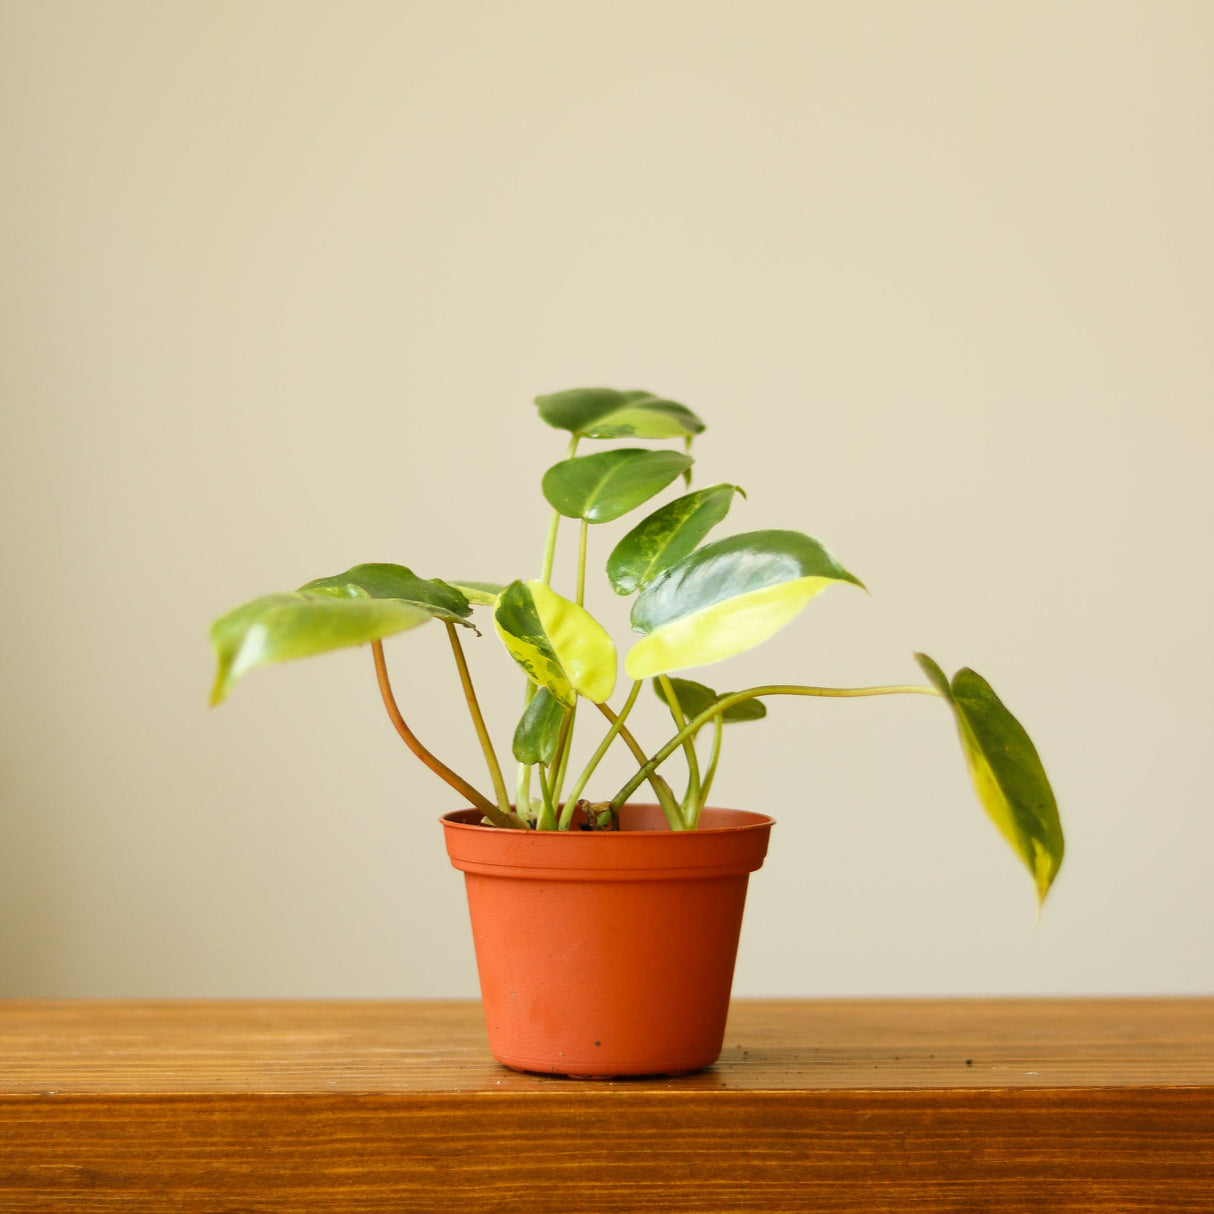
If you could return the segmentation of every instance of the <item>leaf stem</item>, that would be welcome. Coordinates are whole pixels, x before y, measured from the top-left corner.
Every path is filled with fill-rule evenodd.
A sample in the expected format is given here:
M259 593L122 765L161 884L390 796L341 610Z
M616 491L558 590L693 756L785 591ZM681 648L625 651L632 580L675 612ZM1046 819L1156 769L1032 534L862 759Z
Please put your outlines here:
M464 652L454 624L446 620L446 627L471 717L487 763L498 801L498 807L504 815L510 813L510 799L501 768L484 721L468 668Z
M920 694L940 697L941 693L933 687L913 685L894 685L857 688L834 688L794 685L763 685L721 697L692 720L656 752L620 790L612 800L612 809L617 810L646 779L650 779L657 769L682 743L686 736L692 735L707 722L734 705L751 699L769 695L786 695L846 698L896 694Z
M638 696L644 680L636 680L622 708L581 773L566 799L560 822L560 829L568 830L577 803L587 783L609 748L611 743L619 733Z
M577 575L576 602L579 607L584 605L587 547L589 524L587 520L583 519L580 526L579 535L579 545Z
M557 749L551 769L552 773L552 795L554 807L559 807L570 753L572 748L571 742L577 709L577 699L574 704L568 707L563 717L558 737Z
M550 585L551 581L559 525L561 514L554 508L550 516L542 563L540 580ZM519 763L516 781L516 805L524 812L530 813L530 796L531 766ZM529 705L536 691L536 686L528 680L525 686L524 697L524 709ZM565 458L573 458L576 453L580 436L574 435L571 441Z
M477 808L482 810L494 825L527 829L526 823L513 813L504 813L486 797L424 747L408 727L398 707L390 685L381 641L377 639L371 642L375 667L382 698L390 718L398 733L418 759Z
M687 734L682 743L688 770L688 782L685 796L681 806L684 821L690 825L698 815L698 810L700 803L700 774L694 734ZM658 678L677 731L682 731L686 725L687 721L668 674L662 674Z
M700 792L699 802L695 809L691 823L692 829L696 829L702 811L707 802L716 773L720 755L723 731L723 719L721 715L717 715L713 720L714 735L708 768L704 776Z
M543 764L537 764L536 771L541 790L542 802L536 825L536 830L552 830L556 828L556 809L552 796L552 791Z
M628 786L630 794L643 781L648 779L662 807L671 830L684 830L685 826L679 806L669 785L656 771L659 760L649 760L636 740L608 705L601 703L596 705L614 726L619 722L617 731L641 767L639 775ZM612 810L617 810L623 801L612 801Z

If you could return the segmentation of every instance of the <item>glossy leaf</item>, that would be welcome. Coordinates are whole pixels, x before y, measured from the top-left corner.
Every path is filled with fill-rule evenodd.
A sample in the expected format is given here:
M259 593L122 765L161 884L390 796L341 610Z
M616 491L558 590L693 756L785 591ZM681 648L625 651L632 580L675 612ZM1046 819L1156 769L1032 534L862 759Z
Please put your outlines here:
M571 389L537 397L535 401L542 420L551 426L568 431L578 437L599 438L630 437L648 439L659 439L692 436L705 430L704 424L691 410L680 404L644 391L621 391L605 388Z
M756 646L792 620L812 598L834 582L863 583L841 566L820 541L798 532L770 530L745 533L704 546L658 575L638 593L631 615L632 629L646 635L629 652L625 667L630 678L637 679L722 660Z
M606 630L583 608L553 591L539 580L525 583L517 581L506 587L499 599L494 615L496 629L508 651L537 685L547 688L560 703L571 706L579 694L598 703L608 699L614 689L617 664L615 647Z
M950 683L939 665L924 653L915 656L931 681L952 707L971 778L982 806L1033 876L1039 905L1043 902L1063 860L1065 846L1056 800L1039 755L1029 735L981 675L966 667L959 671Z
M538 763L550 764L555 757L561 727L567 708L544 687L539 687L524 711L515 732L513 740L513 755L518 762L531 765Z
M684 716L690 720L730 693L718 693L701 683L676 677L669 680ZM736 723L761 719L767 715L767 706L760 700L755 698L732 705L721 714L722 723ZM665 703L669 704L662 682L654 679L653 686L659 698Z
M461 580L448 583L462 594L470 604L494 606L504 588L502 584L474 581L465 581Z
M243 675L255 667L370 642L417 626L435 617L463 624L471 609L462 595L444 582L423 580L404 567L392 565L361 565L337 577L320 579L296 591L262 596L240 606L215 621L210 636L219 661L210 703L219 704Z
M314 580L299 588L301 593L327 593L340 597L369 597L375 599L396 599L417 604L426 608L432 616L462 623L470 613L469 601L458 589L439 579L422 579L405 566L383 563L358 565L341 574Z
M661 507L630 531L616 546L608 558L606 569L610 583L617 594L630 594L694 550L705 537L728 513L735 493L743 492L737 485L721 484L685 495Z
M647 501L677 478L693 462L690 456L678 452L624 448L566 460L548 469L543 478L542 489L546 500L562 515L598 524L612 521Z

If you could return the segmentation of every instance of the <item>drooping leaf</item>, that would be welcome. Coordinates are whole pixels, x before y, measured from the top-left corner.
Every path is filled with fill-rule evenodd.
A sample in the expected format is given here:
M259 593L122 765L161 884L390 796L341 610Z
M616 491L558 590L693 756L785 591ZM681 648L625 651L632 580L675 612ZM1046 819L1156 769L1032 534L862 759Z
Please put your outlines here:
M487 582L458 580L448 582L463 595L469 603L475 605L495 605L504 587L500 584Z
M639 592L631 613L632 629L645 635L630 651L625 663L628 676L637 679L718 661L757 646L794 618L811 598L835 581L864 585L841 565L818 540L798 532L773 530L745 533L703 546L656 576Z
M690 720L731 693L718 693L700 682L673 677L669 681L684 715ZM760 700L755 698L732 705L721 714L722 723L736 723L761 719L767 715L767 706ZM655 679L653 683L654 690L663 702L669 704L662 681Z
M537 397L535 401L542 420L556 428L566 430L579 437L598 438L630 437L648 439L661 439L696 435L705 429L704 423L689 409L678 403L641 390L623 391L605 388L571 389Z
M518 762L530 765L538 763L550 764L555 756L566 707L550 693L546 687L539 687L524 711L516 729L513 739L513 755Z
M1031 738L983 677L967 667L957 672L950 684L942 669L927 654L915 654L922 668L953 709L970 776L982 806L1033 876L1039 906L1044 900L1062 863L1065 846L1056 800L1040 758Z
M638 448L624 448L566 460L549 468L542 479L542 490L547 501L562 515L595 523L604 523L614 520L648 500L668 485L693 462L690 456L672 451L655 451Z
M243 675L255 667L370 642L417 626L435 617L465 625L471 609L462 595L442 581L421 579L405 567L390 565L361 565L337 577L318 579L297 591L265 595L237 607L215 621L211 628L211 639L219 663L210 703L219 704Z
M610 583L617 594L630 594L691 552L728 513L735 493L743 493L739 486L721 484L685 495L661 507L631 530L614 548L608 559L606 568Z
M563 705L572 705L579 694L599 704L609 698L614 688L617 664L615 647L607 631L582 607L559 595L540 580L526 582L516 581L507 586L500 596L494 615L496 629L508 651L537 685L547 688Z

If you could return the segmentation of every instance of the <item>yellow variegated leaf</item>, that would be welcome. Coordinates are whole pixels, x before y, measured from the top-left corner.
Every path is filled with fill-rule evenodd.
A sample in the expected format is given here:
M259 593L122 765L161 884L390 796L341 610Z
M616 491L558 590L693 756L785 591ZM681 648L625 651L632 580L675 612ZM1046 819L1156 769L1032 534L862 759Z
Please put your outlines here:
M1054 793L1032 740L982 676L965 667L950 682L938 664L925 654L916 654L918 662L953 709L964 754L975 791L985 811L1033 876L1039 906L1044 900L1060 868L1066 849Z
M625 665L629 677L639 679L710 663L738 654L761 643L794 618L808 601L832 583L844 581L860 584L816 539L791 531L763 531L743 534L705 546L659 574L642 588L632 611L632 628L647 635L630 650Z
M551 590L546 584L538 580L525 583L516 580L501 593L494 616L496 629L508 651L536 684L545 688L564 705L572 705L579 694L595 702L605 702L614 690L617 664L615 648L606 630L582 607Z
M761 643L790 622L813 597L832 583L826 578L802 578L752 592L713 605L671 622L635 644L628 654L625 663L626 674L633 679L642 679L677 670L709 664L735 655Z

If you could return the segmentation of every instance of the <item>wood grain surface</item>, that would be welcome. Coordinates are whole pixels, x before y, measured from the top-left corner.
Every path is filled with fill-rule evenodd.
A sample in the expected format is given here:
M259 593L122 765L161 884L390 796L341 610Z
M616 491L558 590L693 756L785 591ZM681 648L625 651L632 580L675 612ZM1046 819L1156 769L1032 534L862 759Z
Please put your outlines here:
M445 1002L123 1002L11 1001L0 1003L0 1212L15 1211L557 1211L591 1214L601 1211L1197 1211L1214 1214L1214 999L1128 1000L779 1001L734 1003L723 1059L706 1073L678 1078L587 1083L513 1073L488 1059L478 1004Z

